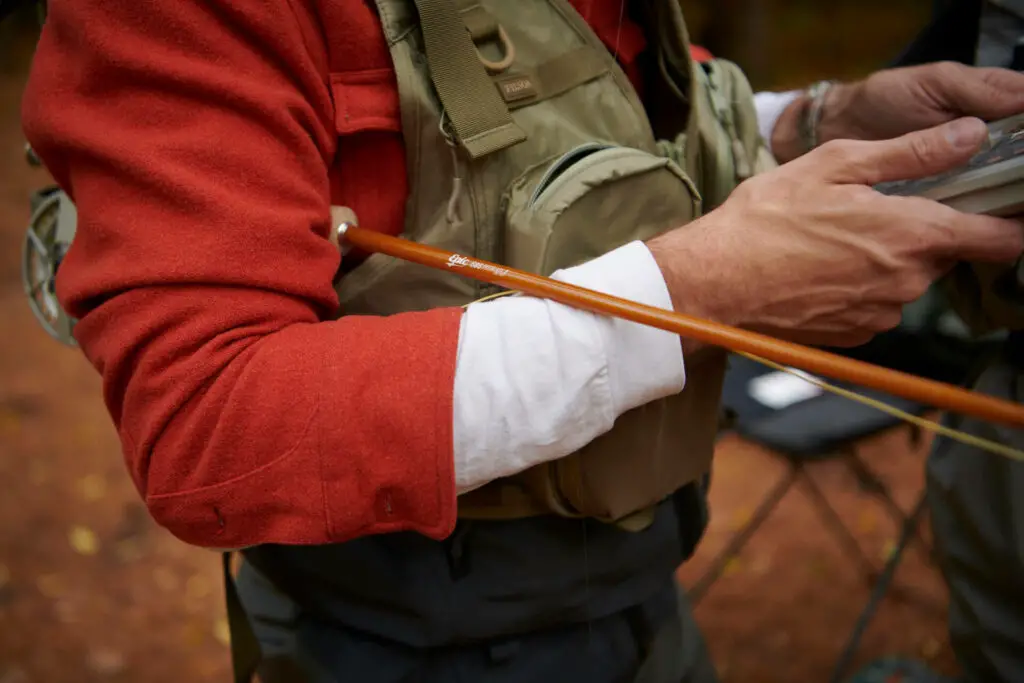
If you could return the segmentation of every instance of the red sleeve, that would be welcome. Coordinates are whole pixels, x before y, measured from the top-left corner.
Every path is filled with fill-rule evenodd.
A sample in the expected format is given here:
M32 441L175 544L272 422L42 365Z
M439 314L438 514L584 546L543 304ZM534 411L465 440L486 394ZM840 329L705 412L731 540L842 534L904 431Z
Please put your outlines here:
M691 45L690 50L691 58L696 61L701 63L711 61L713 57L712 53L702 46Z
M434 538L445 537L454 526L455 496L452 457L452 393L460 311L447 309L382 318L352 318L326 322L338 305L331 284L339 256L325 237L329 212L328 165L335 152L336 138L322 32L298 0L211 0L182 2L153 0L66 0L52 4L24 101L24 124L31 143L79 208L78 234L59 274L58 295L71 314L80 318L76 335L85 354L103 376L105 402L117 426L130 472L156 520L185 542L218 548L268 543L318 544L383 532L415 530Z

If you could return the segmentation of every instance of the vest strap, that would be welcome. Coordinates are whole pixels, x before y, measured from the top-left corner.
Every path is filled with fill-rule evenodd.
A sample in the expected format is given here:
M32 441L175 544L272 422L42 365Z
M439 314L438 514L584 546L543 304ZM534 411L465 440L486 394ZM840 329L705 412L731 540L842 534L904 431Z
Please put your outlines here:
M478 43L496 39L499 31L499 23L491 14L478 3L474 3L460 10L461 17L474 43Z
M513 121L508 109L479 58L470 33L451 0L415 0L419 15L430 76L459 146L474 160L526 140L526 135Z

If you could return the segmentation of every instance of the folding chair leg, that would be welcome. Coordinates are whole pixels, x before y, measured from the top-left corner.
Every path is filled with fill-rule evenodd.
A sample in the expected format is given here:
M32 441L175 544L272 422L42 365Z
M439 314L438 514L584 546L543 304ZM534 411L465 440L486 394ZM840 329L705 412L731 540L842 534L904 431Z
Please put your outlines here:
M890 587L897 568L905 550L916 533L927 506L925 497L921 496L913 511L906 518L902 526L900 535L894 551L887 562L872 592L870 599L861 614L841 654L833 671L830 683L839 683L849 668L858 648L863 635L874 616L879 605Z
M865 577L869 585L874 581L878 574L876 567L867 557L862 548L850 530L846 527L838 513L832 507L827 498L807 472L801 479L812 501L819 510L825 523L829 526L846 551L862 566Z
M721 575L730 560L737 555L760 527L789 490L801 473L801 466L797 464L791 466L787 474L780 479L757 507L750 520L738 533L734 535L725 548L713 559L709 568L686 593L694 608L703 597L710 587Z
M864 462L859 457L855 451L849 451L844 461L858 479L865 484L867 489L879 499L898 528L903 528L908 522L909 518L907 513L895 502L886 486ZM931 563L937 564L935 550L922 535L919 523L914 523L913 537L908 541L917 544Z

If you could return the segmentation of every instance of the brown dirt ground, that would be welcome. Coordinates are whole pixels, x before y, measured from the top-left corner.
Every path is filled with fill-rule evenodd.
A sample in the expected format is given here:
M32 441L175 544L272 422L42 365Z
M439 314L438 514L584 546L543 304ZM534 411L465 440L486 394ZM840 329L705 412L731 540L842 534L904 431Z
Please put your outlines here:
M25 64L6 53L0 73L0 336L0 683L47 683L228 681L226 637L216 555L181 544L149 520L123 468L116 439L101 402L97 377L78 352L53 343L35 324L19 289L19 254L30 189L48 181L43 173L26 170L17 115ZM824 680L867 595L867 588L824 528L801 490L794 490L696 611L725 682L772 683ZM916 552L910 553L896 580L930 595L931 607L887 599L866 636L858 661L895 653L923 658L949 672L953 665L945 634L945 596L941 583ZM684 580L692 580L783 470L772 454L730 438L720 447L712 496L713 521L697 557L680 572ZM867 552L880 559L894 536L894 526L837 462L814 467L813 475L851 523ZM862 454L882 475L908 507L921 490L924 449L911 449L903 432L886 435L863 445Z

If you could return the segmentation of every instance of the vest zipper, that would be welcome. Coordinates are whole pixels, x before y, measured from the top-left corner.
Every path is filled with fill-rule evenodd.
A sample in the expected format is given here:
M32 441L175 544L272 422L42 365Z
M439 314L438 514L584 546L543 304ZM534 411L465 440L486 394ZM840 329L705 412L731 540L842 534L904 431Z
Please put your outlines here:
M449 148L453 169L453 178L452 189L447 203L446 218L450 224L457 224L460 220L458 213L458 204L463 191L463 180L461 170L461 164L454 138L448 125L448 118L446 112L442 109L439 125L439 130Z

